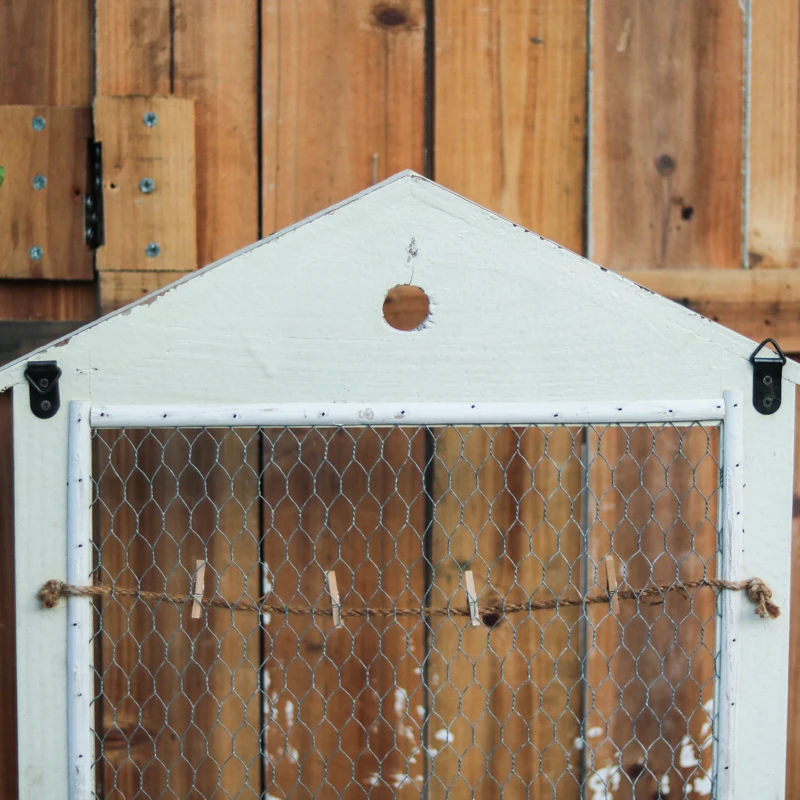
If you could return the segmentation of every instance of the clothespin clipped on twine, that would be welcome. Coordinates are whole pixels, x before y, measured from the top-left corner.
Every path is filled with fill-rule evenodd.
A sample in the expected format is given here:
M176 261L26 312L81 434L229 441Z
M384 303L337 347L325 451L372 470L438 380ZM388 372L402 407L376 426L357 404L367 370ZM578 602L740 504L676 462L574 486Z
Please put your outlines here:
M331 597L332 615L335 629L342 626L341 604L335 572L331 570L325 573L328 591Z
M201 617L203 609L202 603L204 590L204 577L206 564L204 560L196 560L196 569L194 579L194 585L192 594L193 602L191 616L196 619Z
M604 560L606 575L607 591L609 598L609 604L611 612L617 617L619 614L619 600L617 596L618 585L616 571L616 566L614 556L610 553L605 555Z
M470 614L470 623L472 627L478 627L482 625L479 613L478 601L473 574L471 570L466 570L463 574L465 590Z

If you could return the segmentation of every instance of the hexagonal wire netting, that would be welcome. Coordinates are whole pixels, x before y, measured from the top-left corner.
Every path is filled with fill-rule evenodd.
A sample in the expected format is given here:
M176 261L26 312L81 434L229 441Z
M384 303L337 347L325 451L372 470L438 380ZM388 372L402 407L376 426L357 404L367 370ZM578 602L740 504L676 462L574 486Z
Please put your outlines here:
M107 430L93 432L95 578L101 583L160 592L191 593L196 559L206 561L206 596L293 606L285 613L208 608L195 620L189 604L113 596L95 599L94 682L97 798L517 797L582 798L685 797L713 792L716 597L712 590L664 591L661 598L621 600L616 615L606 600L605 556L611 552L620 581L634 589L715 576L718 548L719 428L709 424L620 426L438 427ZM485 611L479 628L462 616L357 616L335 629L330 615L308 612L308 607L331 608L324 574L336 572L343 608L464 607L463 571L473 571L481 605L605 595L603 603L516 612Z

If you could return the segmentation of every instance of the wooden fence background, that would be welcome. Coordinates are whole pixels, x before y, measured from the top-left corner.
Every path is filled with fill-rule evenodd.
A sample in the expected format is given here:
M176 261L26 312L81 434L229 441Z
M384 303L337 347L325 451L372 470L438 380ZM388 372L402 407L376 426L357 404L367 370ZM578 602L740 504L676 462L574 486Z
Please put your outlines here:
M415 170L548 237L757 340L773 335L790 355L800 353L800 188L800 5L791 0L332 0L9 0L0 6L0 164L7 170L0 196L0 355L7 360L405 168ZM14 699L12 471L8 432L11 406L3 396L0 403L0 687L4 710ZM81 227L87 138L93 131L105 148L106 245L96 253L85 249ZM793 625L787 796L800 795L800 691L800 620ZM130 180L144 162L153 167L155 183L172 191L165 206L145 208ZM0 726L0 796L15 797L14 729ZM141 118L149 108L159 111L153 137L144 138ZM29 186L34 172L48 178L45 194ZM35 115L47 121L38 132L28 122ZM157 256L145 253L150 242L160 244Z

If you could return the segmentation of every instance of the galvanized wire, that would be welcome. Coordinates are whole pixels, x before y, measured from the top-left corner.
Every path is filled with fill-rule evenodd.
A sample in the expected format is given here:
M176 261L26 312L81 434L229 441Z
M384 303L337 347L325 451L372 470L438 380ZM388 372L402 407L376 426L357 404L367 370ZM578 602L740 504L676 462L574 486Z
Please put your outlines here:
M465 617L350 619L335 631L329 618L215 609L197 620L177 601L149 605L139 597L96 597L94 646L97 798L267 798L423 796L428 797L666 797L713 790L716 598L711 590L671 592L660 605L629 599L615 616L607 604L484 617L487 627L473 628ZM481 427L107 430L94 432L95 581L175 596L191 592L196 559L204 559L209 590L234 602L319 606L329 604L323 572L334 568L345 607L465 606L462 572L473 570L483 606L562 600L606 589L605 556L611 552L620 580L637 593L649 585L700 582L716 577L720 483L718 427L691 425Z

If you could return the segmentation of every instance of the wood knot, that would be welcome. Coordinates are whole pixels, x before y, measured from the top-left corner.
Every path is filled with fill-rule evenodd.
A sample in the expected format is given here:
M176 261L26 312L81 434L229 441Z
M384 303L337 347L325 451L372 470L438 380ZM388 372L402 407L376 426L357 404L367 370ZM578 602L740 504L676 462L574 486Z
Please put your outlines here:
M60 599L63 595L64 583L57 580L48 580L39 591L38 596L44 608L50 609L56 607Z
M379 27L394 30L403 28L408 29L413 27L413 24L405 10L394 5L386 3L380 3L373 7L372 14L374 24Z
M762 618L770 617L774 619L780 616L780 609L772 600L772 591L760 578L753 578L748 581L746 586L750 600L756 605L755 613Z

